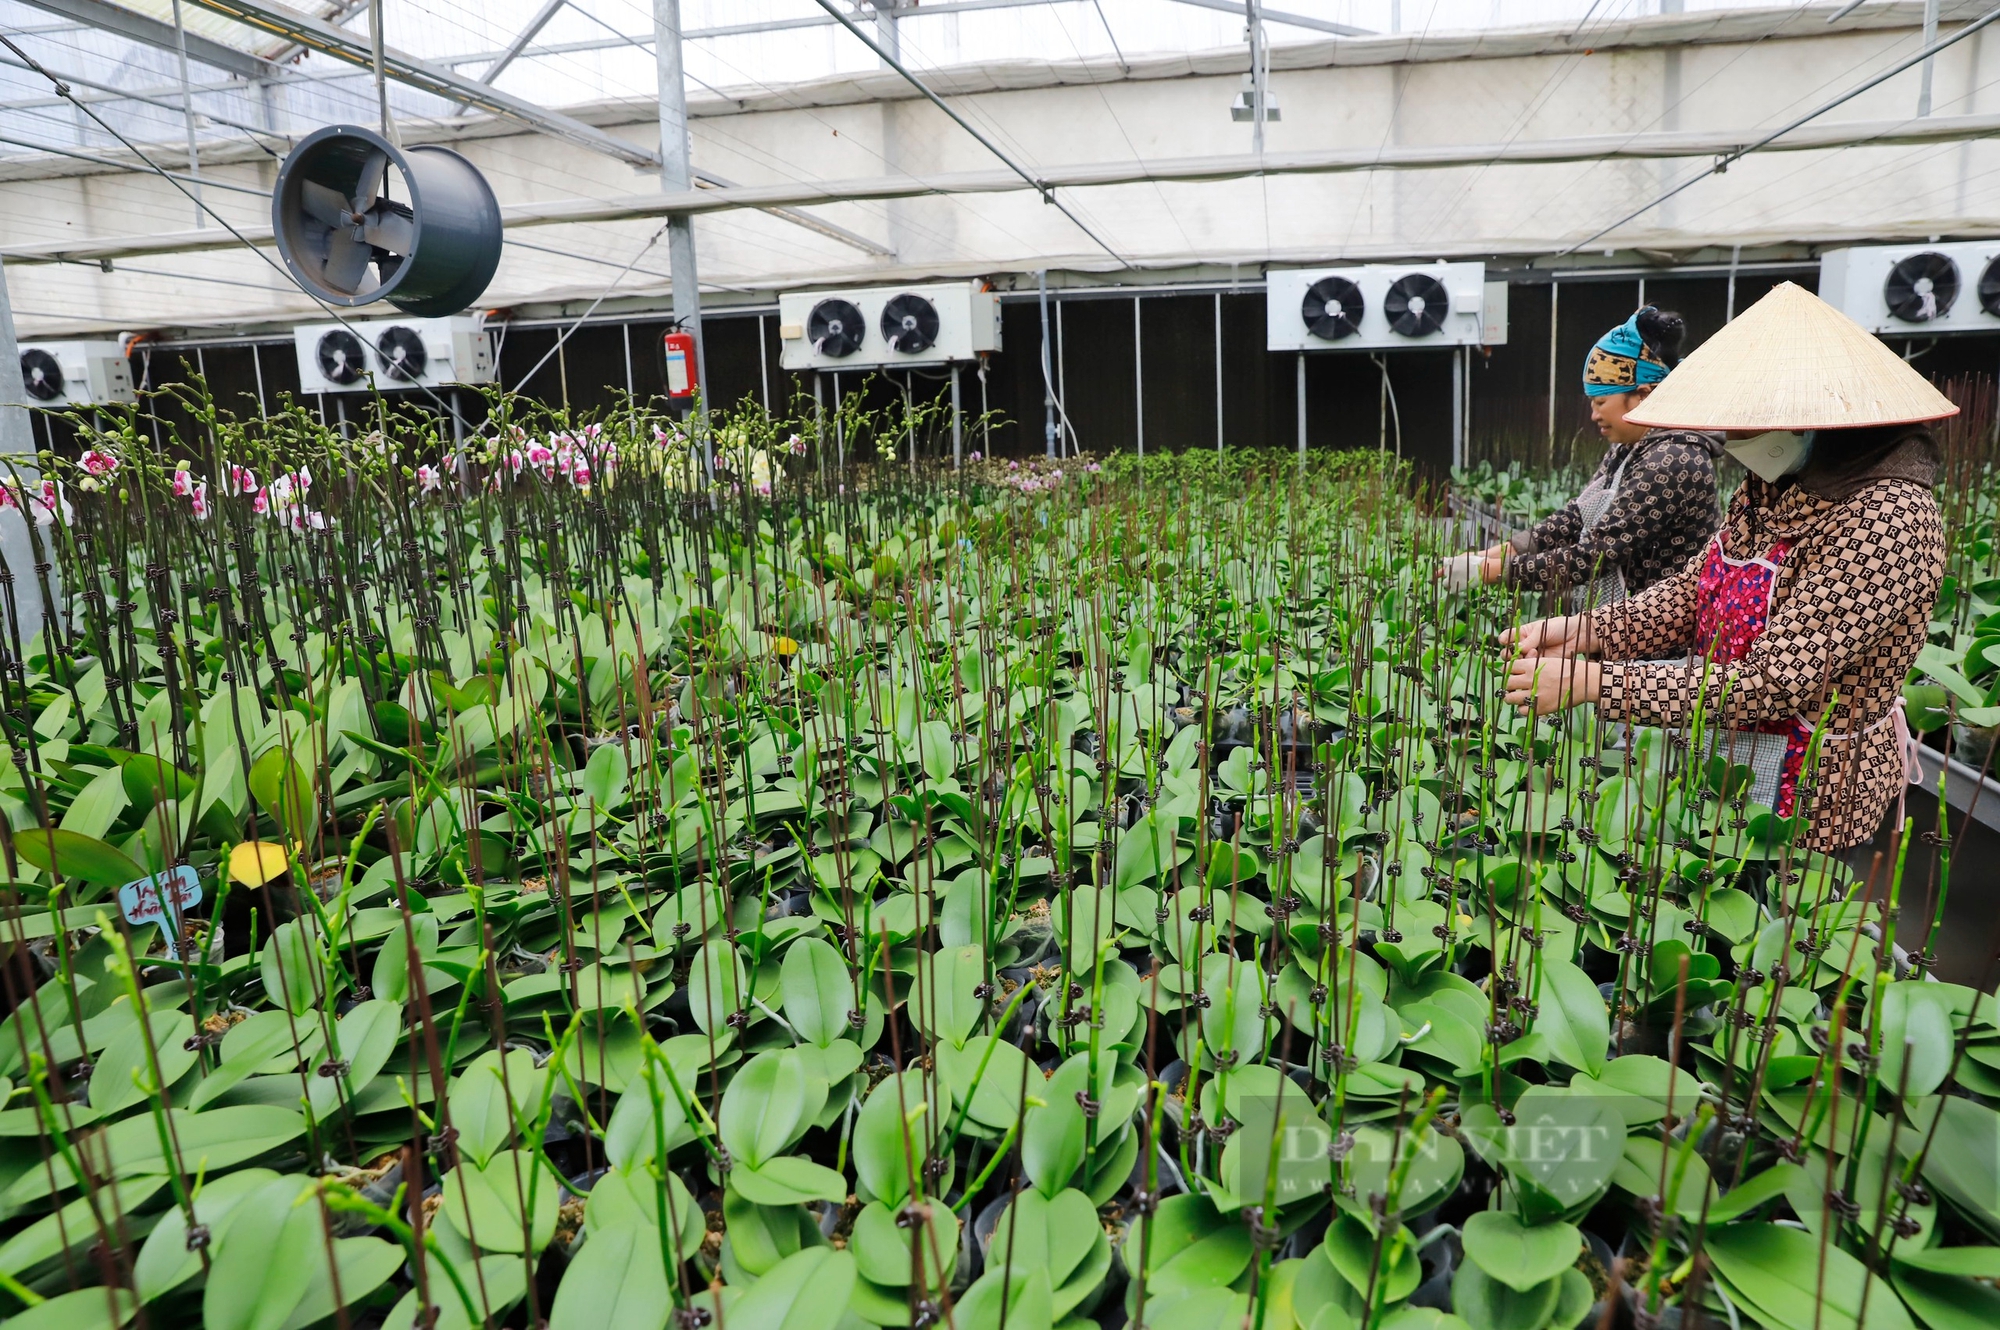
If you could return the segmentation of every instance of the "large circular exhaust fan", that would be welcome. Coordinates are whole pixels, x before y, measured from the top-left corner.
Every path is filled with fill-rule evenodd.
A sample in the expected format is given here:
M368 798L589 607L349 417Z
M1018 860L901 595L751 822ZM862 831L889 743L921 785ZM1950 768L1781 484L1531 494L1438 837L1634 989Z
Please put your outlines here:
M273 195L273 222L277 245L291 273L307 291L331 305L353 307L384 299L413 316L434 317L459 313L482 294L498 266L503 228L497 200L480 172L454 150L429 144L399 149L374 132L350 125L324 127L300 141L283 163Z
M1337 340L1355 333L1365 312L1365 298L1359 287L1351 280L1331 274L1314 283L1303 298L1301 311L1303 319L1311 335L1326 340Z
M864 315L853 303L837 297L820 300L809 313L806 331L808 339L816 353L832 358L843 358L856 352L864 341L867 329Z
M1894 265L1884 283L1884 300L1891 315L1900 321L1911 323L1928 322L1947 314L1955 301L1960 285L1957 265L1947 256L1934 250L1907 256Z
M1441 330L1449 310L1449 298L1445 287L1436 278L1424 273L1411 273L1402 277L1389 288L1382 303L1392 331L1407 337L1429 336Z

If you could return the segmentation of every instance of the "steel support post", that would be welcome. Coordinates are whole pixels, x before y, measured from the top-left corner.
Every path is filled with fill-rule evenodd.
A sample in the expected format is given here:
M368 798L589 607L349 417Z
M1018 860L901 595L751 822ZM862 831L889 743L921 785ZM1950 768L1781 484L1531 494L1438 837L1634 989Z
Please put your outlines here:
M1933 73L1935 57L1924 59L1920 67L1920 82L1918 104L1916 113L1919 118L1927 117L1931 114L1933 99ZM1935 41L1939 11L1939 0L1926 0L1922 18L1921 46L1928 47Z
M1452 400L1453 414L1452 437L1452 467L1461 469L1465 464L1465 403L1466 381L1466 353L1464 348L1456 348L1453 353L1452 372Z
M1134 377L1135 400L1136 440L1137 455L1142 459L1144 455L1144 425L1145 421L1143 371L1143 322L1140 297L1135 296L1133 303L1134 351L1135 372Z
M206 213L201 204L201 189L196 127L188 65L187 36L183 18L181 0L173 0L172 11L177 48L178 70L185 127L186 147L188 157L187 168L192 185L196 229L206 227Z
M681 36L680 0L653 0L663 192L684 193L693 188ZM705 418L704 400L709 387L706 365L693 224L688 214L673 214L668 221L668 242L674 319L681 329L695 337L697 409ZM704 420L698 418L695 429L701 443L705 478L713 483L713 454Z
M1214 297L1215 374L1216 428L1216 446L1219 455L1223 450L1225 429L1222 337L1221 293L1217 292Z
M19 367L20 355L4 272L0 267L0 481L20 480L31 487L39 482L29 404ZM46 615L33 533L29 530L25 504L15 504L0 510L0 556L13 579L12 598L22 644L43 628ZM52 567L46 571L51 595L60 598L59 572Z
M1058 429L1055 398L1052 373L1049 310L1045 269L1037 272L1041 338L1041 365L1045 391L1045 458L1052 459L1056 457Z
M1559 283L1552 277L1550 282L1551 292L1551 323L1549 339L1548 394L1548 440L1552 447L1555 438L1557 425L1557 360L1558 348L1557 329L1559 313Z
M1299 352L1296 358L1296 401L1298 466L1302 474L1305 466L1307 446L1307 386L1305 353Z

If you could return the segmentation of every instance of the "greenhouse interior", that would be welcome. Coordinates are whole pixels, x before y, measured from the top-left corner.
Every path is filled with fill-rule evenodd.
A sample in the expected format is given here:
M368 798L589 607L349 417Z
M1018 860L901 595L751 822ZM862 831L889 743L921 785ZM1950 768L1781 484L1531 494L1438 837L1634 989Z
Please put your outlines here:
M873 1330L1991 1330L2000 1315L2000 3L1970 0L489 0L0 0L0 1323L17 1330Z

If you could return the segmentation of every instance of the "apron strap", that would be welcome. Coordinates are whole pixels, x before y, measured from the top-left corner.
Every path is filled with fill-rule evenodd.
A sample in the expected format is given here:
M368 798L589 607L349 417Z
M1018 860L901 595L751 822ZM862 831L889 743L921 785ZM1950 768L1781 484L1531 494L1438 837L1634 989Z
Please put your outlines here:
M1907 790L1912 786L1920 786L1925 782L1921 758L1922 744L1909 728L1906 712L1906 699L1899 693L1895 698L1889 713L1860 731L1826 736L1821 742L1846 740L1851 742L1858 741L1886 725L1892 727L1897 745L1897 752L1903 766L1903 778L1898 787L1896 826L1899 834L1906 817ZM1811 726L1801 715L1797 722Z
M1906 700L1900 691L1894 700L1891 716L1900 755L1903 759L1905 780L1899 787L1898 792L1896 834L1900 836L1906 820L1906 800L1908 787L1922 784L1923 774L1920 756L1920 743L1912 734L1906 718Z

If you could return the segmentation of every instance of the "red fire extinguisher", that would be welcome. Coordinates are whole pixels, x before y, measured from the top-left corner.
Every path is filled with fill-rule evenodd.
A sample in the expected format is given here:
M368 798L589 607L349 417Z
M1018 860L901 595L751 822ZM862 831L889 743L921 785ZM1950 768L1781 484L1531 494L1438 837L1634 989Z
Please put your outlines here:
M665 359L667 395L674 400L691 400L699 387L697 349L694 335L677 326L665 334L663 341Z

